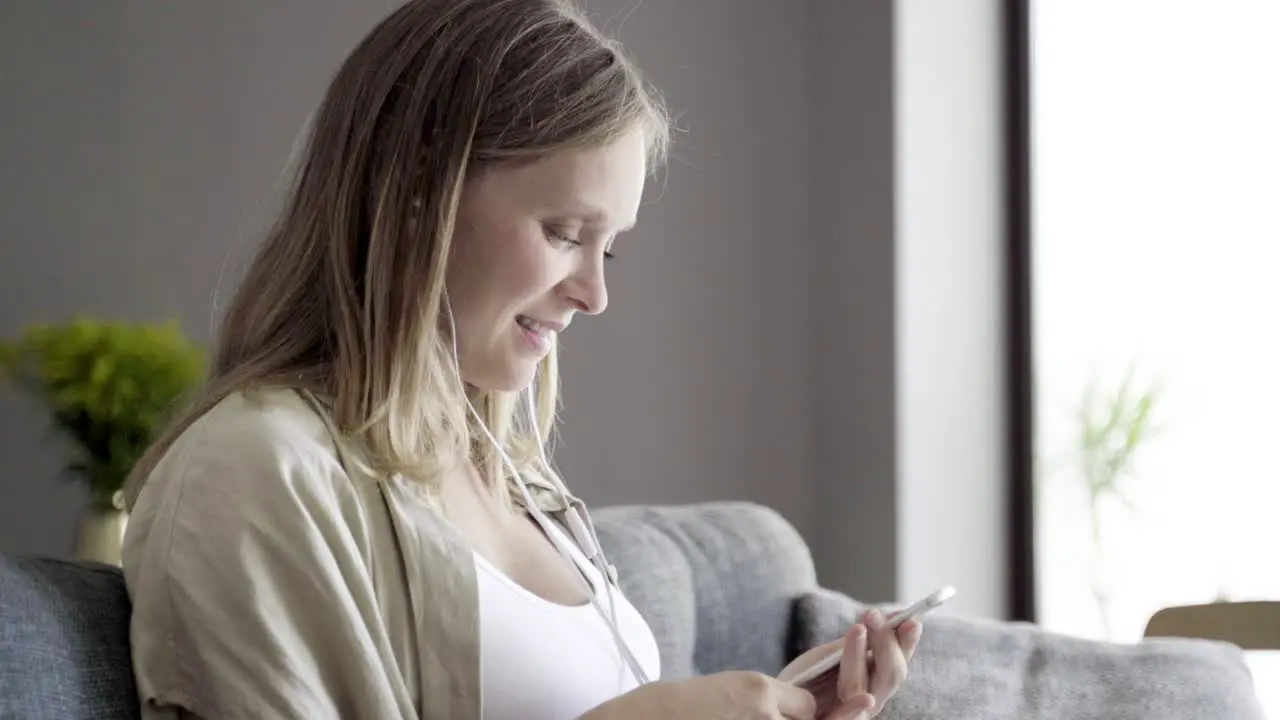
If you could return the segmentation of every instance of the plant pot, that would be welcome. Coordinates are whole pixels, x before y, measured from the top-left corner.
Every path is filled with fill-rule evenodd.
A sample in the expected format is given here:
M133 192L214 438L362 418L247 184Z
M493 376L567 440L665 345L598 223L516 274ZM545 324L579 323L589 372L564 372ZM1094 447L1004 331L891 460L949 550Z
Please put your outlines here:
M124 510L114 509L89 509L81 518L76 527L74 547L74 557L79 560L94 561L117 566L121 565L121 551L128 515Z

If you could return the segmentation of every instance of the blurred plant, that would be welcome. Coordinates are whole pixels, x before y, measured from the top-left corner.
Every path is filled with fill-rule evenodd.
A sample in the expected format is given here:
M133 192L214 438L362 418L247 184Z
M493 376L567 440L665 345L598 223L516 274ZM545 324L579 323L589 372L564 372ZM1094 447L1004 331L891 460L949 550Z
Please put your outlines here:
M1154 413L1161 399L1161 389L1156 383L1142 388L1136 387L1132 366L1117 388L1107 391L1101 390L1096 379L1088 383L1076 412L1078 432L1076 455L1080 477L1085 483L1089 505L1094 557L1092 591L1107 637L1112 638L1110 614L1110 592L1100 575L1099 566L1105 554L1102 529L1104 508L1112 499L1131 512L1137 510L1125 486L1134 472L1139 452L1160 432L1154 421Z
M120 509L119 493L132 466L147 447L168 413L205 378L205 350L184 338L176 323L150 324L126 324L79 318L62 325L41 324L30 326L14 341L0 343L0 376L45 402L52 414L54 427L73 442L73 453L66 470L87 485L94 510Z

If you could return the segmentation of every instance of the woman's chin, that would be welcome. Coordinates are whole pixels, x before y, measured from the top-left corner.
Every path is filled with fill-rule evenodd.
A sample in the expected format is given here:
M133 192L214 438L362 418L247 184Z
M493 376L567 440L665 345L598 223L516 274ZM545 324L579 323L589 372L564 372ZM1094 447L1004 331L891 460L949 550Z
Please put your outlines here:
M522 359L513 361L481 377L467 379L467 384L484 391L491 392L519 392L524 390L532 383L536 373L537 361L526 361Z

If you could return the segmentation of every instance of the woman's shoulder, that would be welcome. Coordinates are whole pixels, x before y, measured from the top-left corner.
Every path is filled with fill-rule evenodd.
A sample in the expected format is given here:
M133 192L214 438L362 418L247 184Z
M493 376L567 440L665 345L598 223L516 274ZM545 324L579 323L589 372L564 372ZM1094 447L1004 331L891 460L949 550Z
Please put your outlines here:
M252 459L270 458L303 460L315 456L331 456L335 454L334 440L322 415L323 410L318 404L309 402L301 392L287 388L263 388L233 392L225 397L190 425L174 442L174 449L213 445Z
M279 701L312 708L327 680L312 675L321 660L362 679L362 672L380 672L381 656L369 652L369 640L384 641L378 592L386 591L394 603L397 587L380 574L383 585L374 586L371 568L385 569L396 557L388 523L375 510L379 491L369 476L346 474L322 412L293 390L266 390L228 395L182 431L147 477L129 518L122 550L123 570L132 605L131 644L140 693L146 698L189 705L192 699L209 703L213 687L224 693L218 702L277 692Z
M342 462L333 436L319 406L309 402L297 391L285 388L269 388L233 392L225 397L194 421L178 435L155 467L147 484L177 475L188 475L200 465L213 463L222 470L221 482L236 482L264 476L299 477L303 479L334 473L343 474Z
M320 410L290 388L233 392L196 419L175 438L148 475L130 516L130 530L140 532L159 518L192 520L192 524L207 525L212 517L230 526L261 521L286 523L290 517L311 521L319 519L316 512L327 511L338 521L357 491Z

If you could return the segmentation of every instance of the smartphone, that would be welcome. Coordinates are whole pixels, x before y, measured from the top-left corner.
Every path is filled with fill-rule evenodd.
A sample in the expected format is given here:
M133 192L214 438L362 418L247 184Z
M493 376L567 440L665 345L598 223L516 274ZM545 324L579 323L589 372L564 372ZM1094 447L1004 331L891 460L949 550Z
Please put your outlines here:
M945 586L921 600L905 608L896 611L885 617L890 628L896 629L910 619L921 616L942 605L956 594L955 587ZM838 648L835 652L820 660L792 679L791 684L801 687L817 684L826 679L825 675L838 673L839 666L843 655L843 648Z

